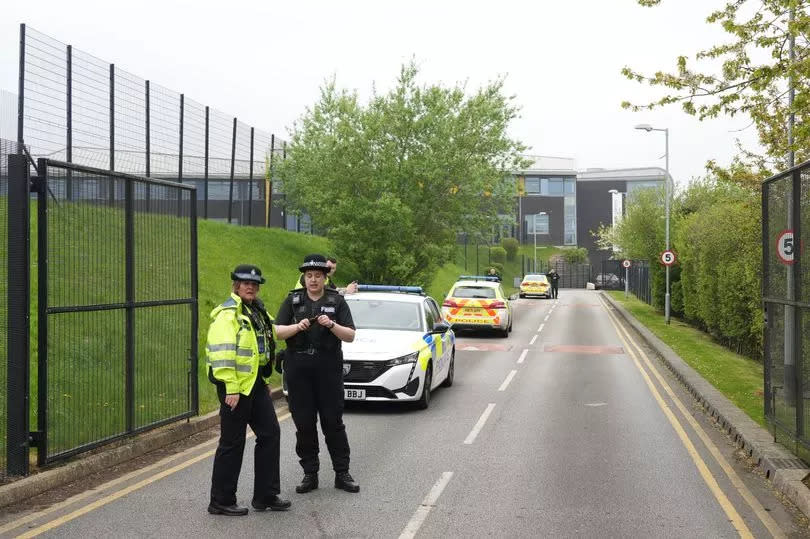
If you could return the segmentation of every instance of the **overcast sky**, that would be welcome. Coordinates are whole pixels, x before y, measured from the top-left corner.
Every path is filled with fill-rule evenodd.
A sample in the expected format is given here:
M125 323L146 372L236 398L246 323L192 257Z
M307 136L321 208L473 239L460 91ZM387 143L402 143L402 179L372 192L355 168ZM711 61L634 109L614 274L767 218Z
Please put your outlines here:
M19 28L21 22L72 46L240 119L249 124L286 137L289 126L318 98L319 86L334 73L339 86L354 89L365 99L375 84L379 92L390 87L403 63L413 57L421 68L420 82L451 85L462 80L471 90L501 75L522 110L510 133L530 147L530 153L575 158L577 168L664 166L664 134L632 129L639 122L670 129L670 170L678 185L704 174L704 163L710 158L726 164L735 153L735 138L755 149L756 135L746 118L726 118L700 122L673 106L652 112L634 113L620 109L621 101L645 102L661 93L624 79L619 72L626 65L642 71L671 70L678 55L693 55L697 50L725 39L722 31L703 22L708 12L726 2L719 0L664 0L658 8L643 8L634 0L447 1L443 0L375 1L193 1L27 0L23 2L4 2L0 24L0 87L17 92Z

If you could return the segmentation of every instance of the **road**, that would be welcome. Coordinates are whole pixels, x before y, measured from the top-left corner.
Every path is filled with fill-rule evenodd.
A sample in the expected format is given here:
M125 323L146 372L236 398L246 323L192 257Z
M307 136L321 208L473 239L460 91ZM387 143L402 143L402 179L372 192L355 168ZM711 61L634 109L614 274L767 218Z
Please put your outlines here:
M666 370L621 326L597 292L562 290L558 301L522 299L515 302L514 331L509 337L458 335L455 384L435 392L429 410L421 411L390 405L351 404L344 415L352 450L352 473L361 486L359 495L332 489L332 476L323 442L321 488L304 496L293 492L302 475L294 451L294 428L282 400L278 408L282 431L282 495L293 500L292 510L285 513L251 513L246 517L230 518L206 514L215 439L42 510L19 513L0 520L0 536L77 537L214 537L260 535L332 537L738 537L803 536L806 532L794 510L782 504L766 482L734 457L735 447L710 422ZM249 505L252 480L252 453L245 458L238 496L240 504Z

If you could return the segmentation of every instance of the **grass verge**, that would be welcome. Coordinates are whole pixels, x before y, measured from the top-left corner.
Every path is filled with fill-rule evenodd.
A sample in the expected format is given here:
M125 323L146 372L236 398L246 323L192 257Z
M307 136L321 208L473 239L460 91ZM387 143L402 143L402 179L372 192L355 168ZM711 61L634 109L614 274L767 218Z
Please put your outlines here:
M710 336L676 319L671 319L671 324L667 325L662 314L650 306L632 296L626 299L622 291L609 291L608 294L665 343L689 365L752 419L764 428L768 428L764 418L763 364L737 354L712 341Z

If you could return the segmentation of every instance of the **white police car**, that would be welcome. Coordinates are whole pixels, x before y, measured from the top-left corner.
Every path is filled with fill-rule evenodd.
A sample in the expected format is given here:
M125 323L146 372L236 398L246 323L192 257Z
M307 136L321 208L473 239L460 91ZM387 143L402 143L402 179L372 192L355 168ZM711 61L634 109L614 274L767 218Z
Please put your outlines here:
M443 321L438 304L418 287L371 285L358 285L358 293L344 296L351 310L357 334L352 343L342 343L345 400L415 402L419 408L428 408L432 390L440 385L448 387L452 385L454 376L455 336L450 326Z

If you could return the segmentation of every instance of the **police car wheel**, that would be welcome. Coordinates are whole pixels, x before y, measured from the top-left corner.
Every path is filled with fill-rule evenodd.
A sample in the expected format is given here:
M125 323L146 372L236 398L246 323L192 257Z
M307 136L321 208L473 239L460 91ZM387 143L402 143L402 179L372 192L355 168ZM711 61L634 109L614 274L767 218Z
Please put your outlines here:
M432 366L428 366L425 376L424 386L423 389L422 394L417 402L417 407L420 409L427 409L430 403L431 396L432 372Z
M442 383L442 387L450 387L453 385L454 375L454 350L452 351L450 363L448 369L448 373L446 379Z

